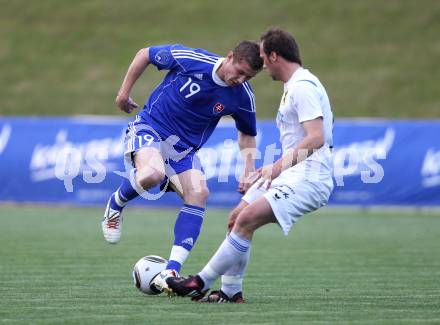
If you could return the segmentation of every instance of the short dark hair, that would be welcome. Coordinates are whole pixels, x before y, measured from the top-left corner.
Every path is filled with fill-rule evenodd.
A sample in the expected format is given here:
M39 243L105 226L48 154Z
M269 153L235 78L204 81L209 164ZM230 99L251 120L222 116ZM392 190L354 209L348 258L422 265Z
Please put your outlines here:
M299 47L294 37L285 31L278 27L271 27L262 34L260 39L263 44L263 49L266 55L270 55L271 52L274 52L290 62L294 62L302 65L302 61L300 55Z
M252 70L257 71L261 70L263 66L263 61L260 55L259 45L258 42L245 40L236 45L232 51L233 53L233 61L235 62L245 60L249 65Z

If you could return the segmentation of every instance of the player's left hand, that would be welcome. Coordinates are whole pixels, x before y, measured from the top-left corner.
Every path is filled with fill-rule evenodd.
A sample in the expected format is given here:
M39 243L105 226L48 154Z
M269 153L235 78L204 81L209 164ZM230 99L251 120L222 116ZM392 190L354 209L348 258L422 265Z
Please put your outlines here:
M281 167L276 163L272 164L270 164L262 167L256 172L259 172L259 176L257 180L256 181L258 184L257 188L261 188L262 187L266 190L270 188L272 181L281 174Z
M246 172L240 177L239 184L237 191L241 194L245 194L250 187L254 184L256 180L259 176L259 174L257 171L253 171L251 172Z
M115 102L119 108L123 111L127 113L131 113L133 109L135 109L139 107L139 105L133 101L131 97L127 96L123 96L118 94L117 98L116 96Z

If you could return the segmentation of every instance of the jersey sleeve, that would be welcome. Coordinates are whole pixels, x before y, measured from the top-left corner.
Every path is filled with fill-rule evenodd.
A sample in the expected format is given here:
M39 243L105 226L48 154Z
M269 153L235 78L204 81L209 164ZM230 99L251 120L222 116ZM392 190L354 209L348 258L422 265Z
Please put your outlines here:
M249 84L244 82L243 87L243 93L241 97L241 101L240 105L236 111L232 116L235 121L236 126L239 131L243 133L252 136L257 136L256 119L255 100L253 92Z
M298 115L298 119L300 123L318 118L319 117L323 117L323 114L320 102L320 95L316 86L310 83L303 82L299 82L296 86L292 96L293 103Z
M149 55L150 63L156 66L158 70L171 70L177 67L178 64L172 53L173 45L162 45L158 46L153 46L149 47Z
M218 57L201 49L195 49L184 46L180 44L174 44L172 45L167 45L153 46L149 48L149 52L150 62L158 68L158 70L180 70L186 72L193 72L203 70L203 68L206 64L213 65L218 61Z

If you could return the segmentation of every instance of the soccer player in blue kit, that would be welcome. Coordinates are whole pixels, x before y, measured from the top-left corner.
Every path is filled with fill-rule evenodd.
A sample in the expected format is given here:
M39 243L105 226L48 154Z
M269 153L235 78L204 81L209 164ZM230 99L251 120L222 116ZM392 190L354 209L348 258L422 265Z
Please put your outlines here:
M171 276L176 276L198 238L202 225L207 197L209 193L203 171L196 154L212 133L221 117L228 115L234 119L238 133L238 143L245 161L244 176L254 171L254 160L251 151L255 150L256 122L254 93L247 81L253 77L262 69L263 63L259 53L259 44L251 41L242 41L224 58L202 49L189 48L178 44L172 45L153 46L139 50L128 69L116 99L117 106L127 114L139 107L130 97L130 93L135 83L149 64L153 64L159 70L169 70L162 81L151 94L141 110L127 127L125 142L125 162L131 165L129 176L123 179L121 186L110 196L102 222L102 230L106 241L115 244L120 240L123 217L122 210L128 202L156 185L167 186L179 194L183 200L183 205L179 212L174 227L174 241L166 269L156 279L156 286L160 289L166 285L166 279ZM239 191L244 192L250 185L240 181Z

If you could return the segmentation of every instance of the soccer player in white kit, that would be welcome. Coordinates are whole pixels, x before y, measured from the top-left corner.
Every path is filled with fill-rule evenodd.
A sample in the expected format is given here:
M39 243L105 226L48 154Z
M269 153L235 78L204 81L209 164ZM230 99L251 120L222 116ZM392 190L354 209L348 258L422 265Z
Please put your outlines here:
M175 277L167 280L169 287L179 296L188 296L208 302L227 302L240 303L244 302L242 291L243 277L248 263L252 237L256 229L268 223L278 223L285 235L301 216L318 209L326 204L333 189L332 170L332 138L333 116L327 94L319 79L303 67L296 41L291 35L279 28L272 27L261 36L260 53L267 71L273 79L284 82L284 89L276 119L283 151L282 157L274 163L264 166L257 171L255 184L246 192L239 204L229 216L229 233L212 258L198 275L186 279ZM223 276L221 290L211 292L208 296L203 297L205 293L219 276Z

